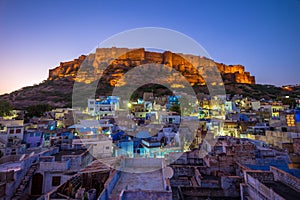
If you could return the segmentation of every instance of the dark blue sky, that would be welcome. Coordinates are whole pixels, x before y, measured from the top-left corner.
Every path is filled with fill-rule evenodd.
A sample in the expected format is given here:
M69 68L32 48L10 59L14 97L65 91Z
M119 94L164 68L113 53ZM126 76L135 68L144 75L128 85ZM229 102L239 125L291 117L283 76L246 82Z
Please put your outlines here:
M0 65L1 69L0 94L38 83L47 78L48 69L58 66L59 62L73 59L82 54L87 54L100 42L117 33L130 29L142 27L162 27L172 29L183 33L191 37L203 46L215 61L227 64L241 64L245 66L247 71L256 76L257 83L265 83L277 85L294 84L299 84L300 64L300 0L237 0L177 1L173 0L165 1L146 1L142 0L120 1L71 1L61 0L44 1L0 0Z

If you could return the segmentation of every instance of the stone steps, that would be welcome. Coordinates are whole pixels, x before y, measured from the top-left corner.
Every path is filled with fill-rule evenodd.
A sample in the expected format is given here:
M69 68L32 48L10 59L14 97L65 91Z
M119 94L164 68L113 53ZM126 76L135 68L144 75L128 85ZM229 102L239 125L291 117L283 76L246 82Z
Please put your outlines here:
M38 166L36 165L32 165L26 173L22 180L21 180L20 184L16 190L16 191L13 197L12 196L12 200L28 199L27 198L29 197L24 197L24 194L23 193L31 179L31 178L36 170L37 170Z

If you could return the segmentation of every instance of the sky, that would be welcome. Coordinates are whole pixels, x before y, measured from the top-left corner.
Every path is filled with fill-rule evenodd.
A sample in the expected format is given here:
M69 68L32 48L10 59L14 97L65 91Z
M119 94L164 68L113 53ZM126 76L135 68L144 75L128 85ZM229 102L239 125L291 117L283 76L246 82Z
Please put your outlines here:
M143 0L99 0L95 1L39 0L0 0L0 94L8 93L26 86L38 84L47 78L49 69L56 67L61 62L72 60L83 54L87 54L100 43L113 35L130 29L146 27L159 27L171 29L185 34L201 44L215 61L227 64L240 64L245 66L246 70L256 77L256 82L260 84L270 84L280 86L290 84L299 84L300 68L300 0L194 0L166 0L162 1L156 0L149 1Z

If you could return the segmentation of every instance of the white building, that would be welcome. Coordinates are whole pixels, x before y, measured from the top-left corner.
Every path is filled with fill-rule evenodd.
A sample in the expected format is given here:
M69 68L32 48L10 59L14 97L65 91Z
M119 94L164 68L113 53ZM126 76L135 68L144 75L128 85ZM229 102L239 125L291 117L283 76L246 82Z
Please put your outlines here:
M3 141L7 143L15 144L18 143L23 140L24 134L24 127L23 120L1 120L0 123L0 135L1 141Z
M230 101L226 101L225 104L225 109L226 113L238 112L238 110L236 106L235 102Z
M251 102L252 110L257 111L261 108L261 106L260 101L253 101Z
M118 97L110 96L105 99L88 99L88 113L93 116L98 116L99 118L107 116L113 116L115 115L115 111L118 110L119 106L119 101Z
M181 116L179 115L161 115L160 118L160 122L163 123L178 124L180 124L181 120Z
M92 155L96 158L102 158L111 157L113 152L113 148L112 141L111 139L105 136L98 138L79 139L74 139L72 143L74 145L82 145L88 147L88 146L92 146Z

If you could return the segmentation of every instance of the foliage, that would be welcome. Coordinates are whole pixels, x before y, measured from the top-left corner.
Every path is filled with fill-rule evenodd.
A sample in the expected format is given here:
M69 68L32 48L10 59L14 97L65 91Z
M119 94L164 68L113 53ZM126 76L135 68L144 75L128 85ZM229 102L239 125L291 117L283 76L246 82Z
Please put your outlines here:
M39 104L37 105L33 105L26 108L26 118L39 117L43 116L44 112L50 111L53 108L50 105L46 104Z
M180 105L174 104L169 108L169 111L175 112L179 114L180 116L181 114L181 110Z
M293 98L280 98L280 99L284 105L288 105L291 107L289 108L294 108L295 106L295 102L297 101Z
M10 115L10 114L13 109L13 107L8 101L4 100L0 100L0 116L6 116Z

